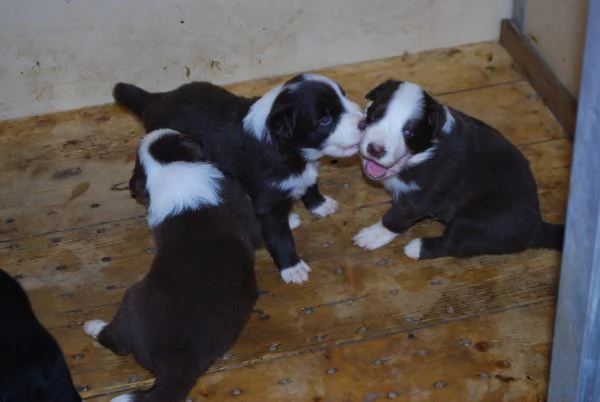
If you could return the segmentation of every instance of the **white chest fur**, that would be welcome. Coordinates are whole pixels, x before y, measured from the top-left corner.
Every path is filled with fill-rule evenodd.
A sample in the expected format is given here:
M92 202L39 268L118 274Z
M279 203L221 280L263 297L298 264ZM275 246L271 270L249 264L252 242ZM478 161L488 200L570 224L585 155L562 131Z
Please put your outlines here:
M414 181L406 182L395 176L394 176L384 181L384 185L386 189L392 193L395 198L403 194L411 192L420 190L420 188Z
M303 172L299 174L290 176L286 179L275 184L276 187L282 190L290 192L291 197L297 199L303 196L306 192L308 188L316 183L318 175L319 164L316 162L308 162Z

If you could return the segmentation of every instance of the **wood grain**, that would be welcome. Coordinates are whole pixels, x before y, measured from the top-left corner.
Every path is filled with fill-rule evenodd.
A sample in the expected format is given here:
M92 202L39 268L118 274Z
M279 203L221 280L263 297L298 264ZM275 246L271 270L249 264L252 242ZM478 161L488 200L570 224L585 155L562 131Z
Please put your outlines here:
M313 269L309 283L298 287L283 284L267 252L258 251L256 269L262 293L250 322L235 347L212 367L190 396L191 400L314 401L372 401L394 397L399 400L538 401L544 398L560 253L536 249L511 256L485 256L463 260L448 258L414 262L403 255L402 248L411 238L438 233L443 226L426 220L378 251L366 252L352 245L352 238L361 228L377 221L390 204L390 195L381 187L364 179L357 159L323 159L320 178L322 191L340 201L340 211L330 218L314 219L298 204L303 223L294 233L299 252ZM116 106L108 105L0 123L0 266L20 278L42 323L56 336L67 357L75 381L84 397L101 402L122 391L150 386L153 377L128 357L120 358L94 344L81 330L81 323L90 318L111 319L126 288L143 276L154 254L143 209L128 197L127 184L137 143L142 133L140 125ZM552 222L563 221L571 166L571 146L535 91L514 68L512 60L498 43L484 43L323 70L343 84L350 96L359 100L373 85L389 77L418 81L443 102L492 124L518 145L530 162L537 180L543 215ZM243 95L258 95L287 77L278 77L228 86ZM239 387L239 397L230 393Z

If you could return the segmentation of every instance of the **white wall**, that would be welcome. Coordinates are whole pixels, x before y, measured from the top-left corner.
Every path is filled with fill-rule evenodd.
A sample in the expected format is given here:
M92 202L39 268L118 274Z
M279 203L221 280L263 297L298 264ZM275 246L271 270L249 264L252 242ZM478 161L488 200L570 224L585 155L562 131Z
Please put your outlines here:
M578 97L587 16L588 0L528 0L528 7L526 17L526 32L558 77L574 96Z
M0 8L0 119L59 111L109 102L112 85L119 80L134 82L151 89L169 89L190 80L210 80L219 83L229 83L267 76L380 58L453 45L498 39L500 19L510 16L511 0L195 0L1 0Z

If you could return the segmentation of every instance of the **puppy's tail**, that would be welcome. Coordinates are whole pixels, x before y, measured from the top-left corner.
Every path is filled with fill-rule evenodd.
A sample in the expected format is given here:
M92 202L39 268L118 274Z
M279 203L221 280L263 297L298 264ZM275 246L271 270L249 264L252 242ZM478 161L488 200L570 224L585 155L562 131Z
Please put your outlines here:
M537 235L534 239L532 244L532 248L544 248L551 249L562 250L563 246L565 228L563 224L554 224L546 222L543 222L540 230Z
M117 83L113 89L113 97L115 102L128 110L139 118L141 118L148 104L154 100L159 98L162 94L158 93L151 93L140 88L132 84L124 83Z

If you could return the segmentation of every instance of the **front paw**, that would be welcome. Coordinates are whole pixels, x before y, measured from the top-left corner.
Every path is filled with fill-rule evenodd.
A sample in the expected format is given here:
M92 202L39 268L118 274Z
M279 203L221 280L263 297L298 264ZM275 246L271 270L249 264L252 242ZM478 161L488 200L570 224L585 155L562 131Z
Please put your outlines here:
M355 245L368 250L373 250L381 247L391 242L398 234L392 232L383 226L380 220L378 223L362 229L361 231L354 236L353 240Z
M412 240L404 247L404 251L405 255L412 259L416 260L420 259L421 252L422 246L422 241L420 238L416 238Z
M338 202L329 196L325 195L324 200L319 206L311 210L310 212L315 215L321 217L325 217L333 214L337 211L339 206Z
M300 284L308 281L309 276L310 268L304 261L300 260L296 265L283 269L280 273L282 278L284 282L288 283L293 283Z

